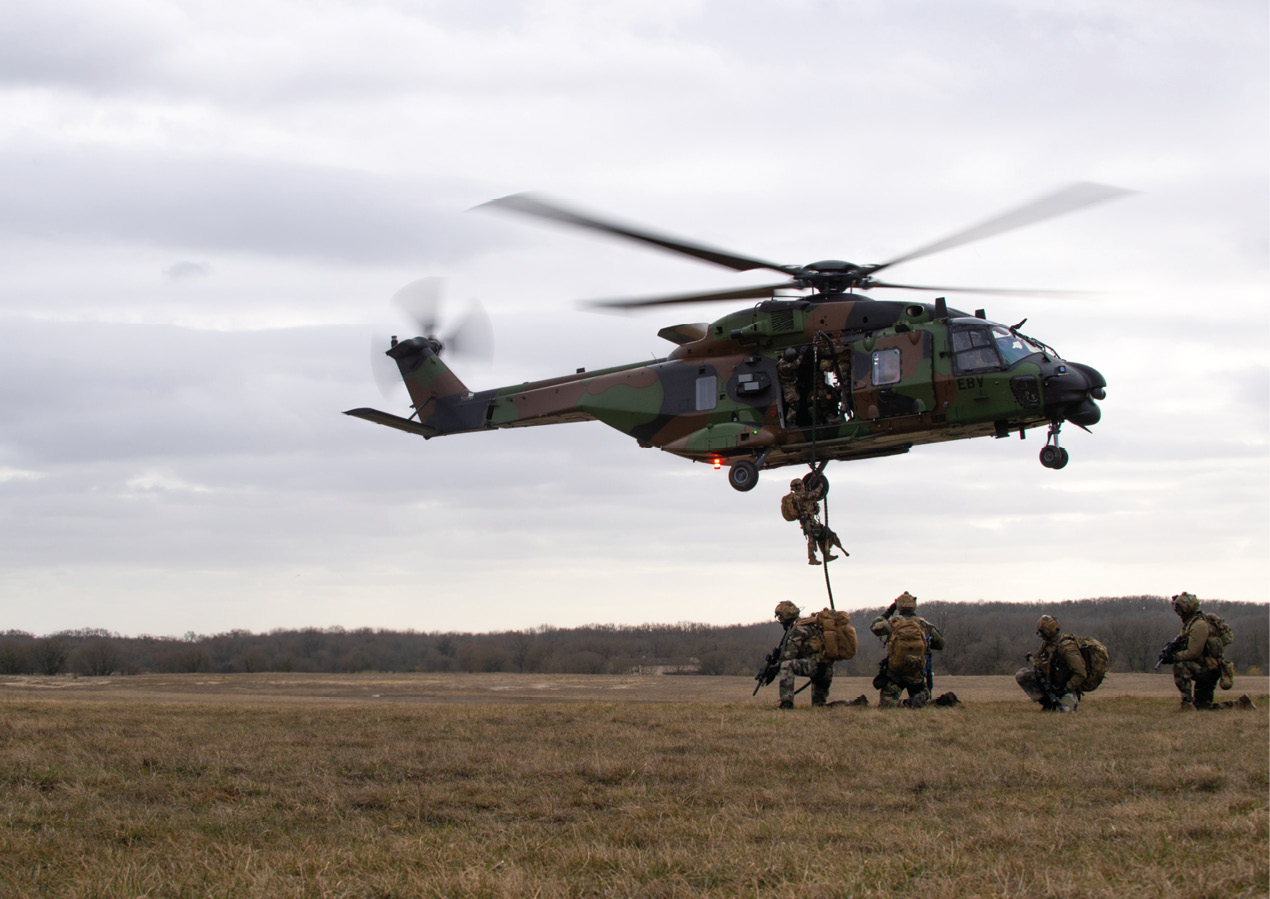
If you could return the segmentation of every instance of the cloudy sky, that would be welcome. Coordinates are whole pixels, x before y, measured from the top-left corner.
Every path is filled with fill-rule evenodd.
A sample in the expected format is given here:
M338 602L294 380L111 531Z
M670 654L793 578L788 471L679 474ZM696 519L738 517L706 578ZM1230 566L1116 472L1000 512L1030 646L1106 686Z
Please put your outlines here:
M781 597L818 609L826 601L821 569L807 567L800 532L777 512L791 469L767 474L750 494L732 491L723 473L645 448L596 422L425 441L340 414L366 404L407 415L405 392L382 397L370 372L371 341L409 332L387 303L399 286L424 275L445 278L449 322L479 298L496 328L495 360L450 360L473 389L666 355L658 328L725 315L728 303L613 316L579 310L577 299L731 287L768 281L628 244L469 208L526 189L669 232L780 262L885 260L1074 180L1130 187L1134 196L896 268L893 281L1102 290L1091 299L949 298L1025 329L1108 379L1102 424L1063 432L1071 465L1051 472L1036 460L1045 435L920 447L905 457L831 465L830 521L853 554L830 568L840 609L879 604L906 589L925 599L1049 600L1190 590L1204 597L1266 602L1270 557L1267 32L1264 1L929 0L344 2L122 0L47 4L15 0L0 22L0 631L100 627L131 635L321 626L496 630L551 624L762 621Z

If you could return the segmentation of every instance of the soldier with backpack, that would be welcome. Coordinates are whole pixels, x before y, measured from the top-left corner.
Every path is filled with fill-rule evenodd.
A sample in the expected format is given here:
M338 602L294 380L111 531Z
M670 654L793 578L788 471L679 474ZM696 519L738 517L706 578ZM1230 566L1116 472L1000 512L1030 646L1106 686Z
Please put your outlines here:
M931 650L942 650L944 643L943 634L934 625L915 614L917 599L905 590L884 613L872 623L870 630L883 641L886 648L886 657L880 664L874 686L880 690L879 705L883 708L903 707L920 708L931 700ZM954 695L947 704L959 704ZM906 689L908 693L907 699L900 699Z
M779 649L779 681L780 709L793 708L795 677L800 676L811 678L813 707L828 705L828 696L833 677L835 661L853 658L856 650L856 635L848 614L827 609L803 619L799 607L786 600L776 606L775 615L786 630Z
M1233 641L1233 635L1228 624L1218 616L1200 611L1198 598L1186 591L1172 597L1172 607L1182 621L1182 628L1177 638L1166 647L1161 660L1172 664L1174 681L1182 695L1180 707L1183 711L1203 709L1256 708L1247 694L1241 695L1238 701L1214 702L1215 689L1219 684L1224 691L1233 687L1234 667L1224 656L1224 647Z
M1107 655L1105 647L1097 640L1062 633L1060 623L1050 615L1044 615L1037 621L1036 630L1043 642L1040 648L1026 657L1031 664L1016 673L1016 680L1027 695L1048 711L1075 712L1084 692L1090 692L1100 684L1106 671Z
M809 482L803 479L793 479L790 483L790 492L783 497L781 503L782 516L788 521L798 521L806 539L809 565L822 565L815 555L818 548L826 563L839 557L831 552L834 545L848 556L837 535L825 524L819 522L820 504L827 491L827 483L822 476L817 475Z

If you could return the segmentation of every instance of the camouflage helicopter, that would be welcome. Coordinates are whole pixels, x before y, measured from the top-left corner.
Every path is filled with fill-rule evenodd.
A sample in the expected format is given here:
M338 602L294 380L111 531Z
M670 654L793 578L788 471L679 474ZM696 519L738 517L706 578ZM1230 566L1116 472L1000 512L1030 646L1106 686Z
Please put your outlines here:
M425 438L596 419L634 438L641 445L728 470L729 484L740 492L754 488L761 470L809 463L818 476L827 462L904 454L916 445L984 436L1004 437L1044 425L1049 431L1039 459L1046 468L1062 469L1070 458L1058 439L1064 421L1086 429L1099 422L1106 381L1094 367L1067 361L1045 343L1008 326L954 309L940 295L934 303L876 300L857 292L884 288L943 293L1058 293L1062 292L919 286L881 281L875 276L892 266L1120 196L1128 190L1080 182L881 264L859 265L839 260L784 266L604 219L525 193L482 204L644 243L739 271L766 269L783 274L785 281L728 290L596 303L621 309L754 298L758 302L710 323L677 324L657 332L675 346L665 357L488 390L471 391L442 360L443 344L433 333L391 343L386 353L396 364L415 411L407 418L366 407L344 413Z

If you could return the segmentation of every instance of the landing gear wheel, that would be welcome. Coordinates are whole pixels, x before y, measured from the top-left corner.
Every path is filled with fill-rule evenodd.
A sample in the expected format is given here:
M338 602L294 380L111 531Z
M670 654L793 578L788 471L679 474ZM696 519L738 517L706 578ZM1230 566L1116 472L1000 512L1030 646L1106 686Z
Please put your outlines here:
M742 492L752 490L758 481L758 469L752 461L742 460L731 465L728 474L729 483L735 489Z
M1059 445L1059 437L1062 420L1056 417L1051 423L1047 437L1046 445L1042 449L1039 456L1041 464L1046 468L1055 469L1061 469L1066 466L1069 460L1069 453Z
M1066 450L1052 444L1047 444L1040 452L1039 456L1041 464L1046 468L1055 469L1061 468L1067 464L1068 456Z

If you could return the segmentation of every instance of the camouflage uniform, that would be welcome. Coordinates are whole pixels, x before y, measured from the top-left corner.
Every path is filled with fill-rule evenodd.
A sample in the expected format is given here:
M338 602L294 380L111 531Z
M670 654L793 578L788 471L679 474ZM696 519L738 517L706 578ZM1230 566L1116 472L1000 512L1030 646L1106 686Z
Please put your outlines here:
M819 372L815 380L814 395L814 401L816 413L816 424L821 425L834 422L839 419L840 408L839 397L825 380L825 375L833 372L833 364L831 358L825 358L820 361Z
M841 414L844 419L851 417L852 411L852 365L850 353L850 349L844 346L838 350L838 364L834 372L840 396L840 402Z
M795 689L795 678L799 676L810 678L812 685L812 706L824 706L827 702L834 671L833 663L824 659L822 631L814 618L799 619L799 609L787 600L778 605L776 615L786 629L786 635L782 643L779 680L778 682L781 708L789 708L793 705Z
M800 369L805 360L802 354L792 347L787 349L782 357L777 363L777 370L786 412L786 423L788 427L793 427L801 404L801 399L798 387L798 377Z
M791 491L784 499L791 501L797 510L798 520L807 542L808 565L819 565L822 563L815 556L818 548L827 563L839 557L831 551L834 546L843 551L843 555L848 555L835 532L819 521L820 508L819 501L824 497L825 491L824 483L814 489L807 489L803 481L796 479L790 483Z
M1184 622L1179 636L1186 636L1185 645L1172 656L1173 681L1181 693L1181 708L1210 709L1248 708L1255 707L1245 693L1238 701L1214 702L1214 693L1222 674L1223 647L1216 634L1210 633L1209 621L1199 611L1199 600L1192 594L1185 592L1172 597L1173 609Z
M1043 640L1041 647L1033 654L1029 654L1030 666L1020 669L1015 676L1019 685L1032 700L1041 703L1044 709L1065 712L1076 712L1081 696L1081 688L1084 684L1088 673L1078 643L1071 634L1062 634L1059 622L1051 616L1045 614L1037 621L1037 633ZM1047 695L1041 684L1042 677L1047 681L1052 692L1058 696L1057 704Z
M903 676L891 672L884 667L874 685L885 679L880 685L879 707L884 708L904 707L920 708L930 700L931 696L923 675ZM942 650L944 643L942 632L928 621L915 615L916 599L906 591L898 597L890 609L871 624L870 629L887 647L893 630L892 616L895 612L904 617L913 617L918 621L925 636L928 651ZM900 699L906 689L908 693L908 699Z

